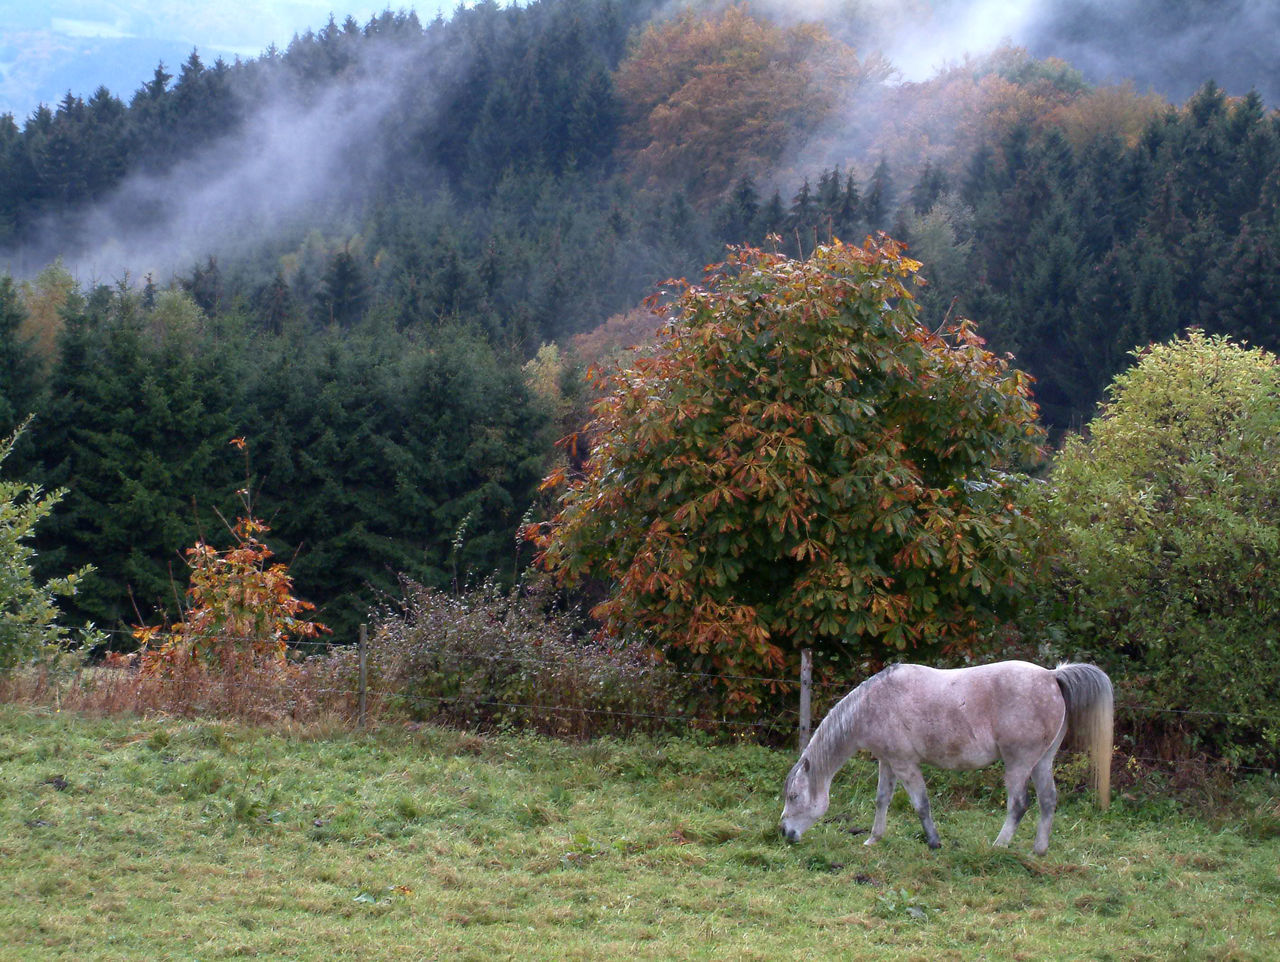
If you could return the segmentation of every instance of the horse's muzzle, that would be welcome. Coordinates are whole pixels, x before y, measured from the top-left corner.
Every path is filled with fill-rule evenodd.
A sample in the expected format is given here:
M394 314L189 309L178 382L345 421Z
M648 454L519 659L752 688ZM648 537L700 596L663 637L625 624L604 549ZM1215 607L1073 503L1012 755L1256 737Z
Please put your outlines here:
M793 829L788 828L785 824L779 824L779 830L787 842L793 844L798 843L801 837L801 833Z

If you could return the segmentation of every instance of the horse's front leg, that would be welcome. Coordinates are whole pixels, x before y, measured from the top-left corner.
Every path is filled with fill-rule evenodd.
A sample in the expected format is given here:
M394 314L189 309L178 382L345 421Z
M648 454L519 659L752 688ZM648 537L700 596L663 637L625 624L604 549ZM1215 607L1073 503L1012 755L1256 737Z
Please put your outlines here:
M926 836L926 842L931 849L939 848L941 843L933 821L924 778L919 768L913 765L904 773L900 773L900 778L919 817Z
M896 787L896 779L890 766L883 760L879 760L875 815L871 833L863 844L868 846L877 842L883 835L886 829L887 817L887 812Z

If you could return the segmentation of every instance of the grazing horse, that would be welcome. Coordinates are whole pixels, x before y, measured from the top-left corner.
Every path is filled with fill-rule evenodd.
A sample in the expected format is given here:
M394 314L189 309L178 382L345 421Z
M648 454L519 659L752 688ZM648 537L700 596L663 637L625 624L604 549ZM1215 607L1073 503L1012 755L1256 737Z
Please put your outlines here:
M1094 665L1066 663L1052 670L1025 662L1009 661L948 671L914 664L892 665L864 682L846 696L827 714L786 779L780 830L793 843L828 810L831 778L857 751L866 750L880 762L875 816L867 846L883 837L889 804L899 781L903 784L921 821L930 849L941 845L930 811L921 763L954 770L971 770L1003 760L1008 798L1007 817L994 845L1007 846L1028 806L1027 778L1034 780L1040 812L1034 844L1037 856L1047 852L1057 798L1052 769L1054 758L1067 733L1090 754L1091 781L1103 809L1109 804L1113 705L1112 685L1106 674Z

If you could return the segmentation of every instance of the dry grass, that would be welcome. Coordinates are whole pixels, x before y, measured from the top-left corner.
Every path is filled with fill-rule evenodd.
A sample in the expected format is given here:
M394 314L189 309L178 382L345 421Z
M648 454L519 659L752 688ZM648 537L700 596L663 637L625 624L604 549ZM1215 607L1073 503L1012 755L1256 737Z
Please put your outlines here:
M354 653L338 652L331 656L302 663L261 667L227 676L191 663L167 675L145 674L132 667L62 667L36 666L0 678L0 701L98 717L117 715L154 715L229 719L260 725L353 725L358 715L357 672ZM368 698L367 716L375 721L386 715L388 699L377 692Z

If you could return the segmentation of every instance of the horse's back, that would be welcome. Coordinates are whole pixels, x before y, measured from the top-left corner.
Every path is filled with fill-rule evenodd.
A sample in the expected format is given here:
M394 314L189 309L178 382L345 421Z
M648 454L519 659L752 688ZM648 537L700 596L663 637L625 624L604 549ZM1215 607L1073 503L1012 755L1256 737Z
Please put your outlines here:
M1021 756L1047 748L1057 735L1064 719L1064 703L1052 671L1030 663L1012 661L959 669L938 669L927 666L903 664L889 668L874 694L876 732L867 747L878 756L914 757L917 761L943 768L980 768L1013 755Z

